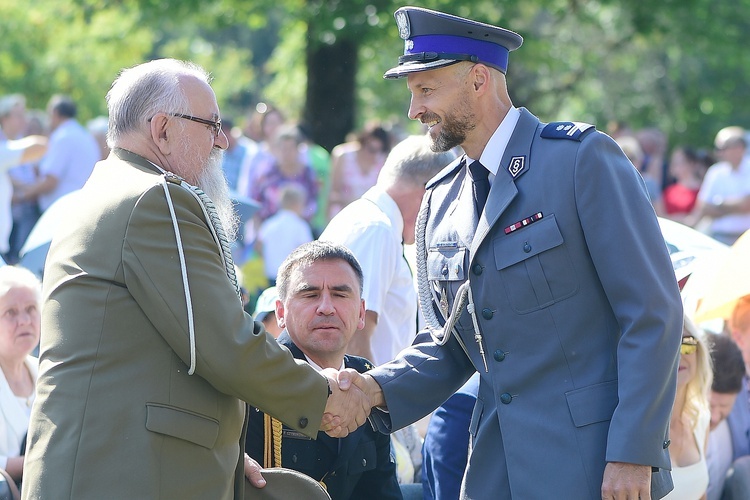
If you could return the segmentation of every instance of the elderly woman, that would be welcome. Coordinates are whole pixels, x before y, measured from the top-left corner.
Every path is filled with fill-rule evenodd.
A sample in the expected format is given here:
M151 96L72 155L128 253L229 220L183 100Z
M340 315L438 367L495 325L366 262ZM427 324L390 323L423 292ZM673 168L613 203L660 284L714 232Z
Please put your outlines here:
M708 483L708 471L705 453L710 421L709 394L712 381L712 372L710 355L704 331L695 325L689 318L685 316L680 359L677 378L677 390L670 425L670 444L669 451L672 464L672 475L675 489L663 499L688 500L704 499Z
M21 447L27 431L32 402L34 398L37 373L37 359L29 355L39 342L40 334L40 318L41 286L39 281L33 273L24 268L9 266L0 267L0 468L4 468L17 483L22 479L24 459Z

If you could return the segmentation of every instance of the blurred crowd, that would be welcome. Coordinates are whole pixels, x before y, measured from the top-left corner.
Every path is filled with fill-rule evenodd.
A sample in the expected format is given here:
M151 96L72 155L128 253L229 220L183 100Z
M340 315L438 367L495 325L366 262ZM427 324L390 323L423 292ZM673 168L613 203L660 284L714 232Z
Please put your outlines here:
M242 221L232 252L245 290L245 307L277 337L280 332L273 312L277 297L274 287L280 265L294 249L323 235L332 220L348 206L364 198L378 183L389 189L398 183L378 179L392 149L406 137L387 124L372 123L352 132L345 142L328 151L311 140L307 126L290 120L284 110L261 102L238 120L224 116L221 125L229 145L223 156L223 169ZM748 294L735 297L719 331L707 332L693 316L696 311L686 309L676 397L671 422L670 449L676 490L668 498L750 499L750 288ZM51 98L45 112L27 109L24 97L17 94L0 97L0 252L8 264L23 263L26 242L37 221L57 200L82 188L97 162L110 154L106 143L107 119L102 116L82 125L78 120L74 100L60 94ZM731 125L717 132L710 150L690 145L669 145L665 133L655 128L632 130L622 124L607 128L642 176L657 215L695 228L728 245L738 245L750 227L750 160L747 131ZM24 425L34 394L35 359L28 357L39 338L40 286L31 273L15 273L0 268L0 383L6 379L21 408L10 415L15 431L0 443L0 465L17 481L21 480ZM417 426L401 431L393 441L401 483L424 483L424 498L440 498L441 487L451 492L460 482L461 462L466 456L465 423L477 393L475 380L437 412L430 426ZM452 450L448 455L460 463L452 469L440 465L433 454L435 449ZM21 329L29 341L14 347L9 340ZM411 217L399 203L404 225L415 224ZM750 267L750 251L736 265ZM415 304L416 293L398 292ZM407 288L414 284L406 267ZM415 335L418 327L413 321L408 328ZM399 349L374 362L390 359ZM398 244L413 243L404 236ZM418 201L421 194L409 194Z

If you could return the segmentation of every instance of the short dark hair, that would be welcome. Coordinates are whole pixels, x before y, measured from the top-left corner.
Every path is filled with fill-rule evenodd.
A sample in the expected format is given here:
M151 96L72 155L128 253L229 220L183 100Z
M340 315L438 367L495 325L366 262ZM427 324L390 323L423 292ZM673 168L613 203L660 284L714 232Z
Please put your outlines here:
M734 341L728 335L722 334L714 334L708 336L711 349L711 356L713 363L714 376L712 386L712 391L723 394L738 394L742 389L742 381L746 371L743 356L741 351Z
M51 97L50 104L51 109L59 115L66 118L74 118L77 114L77 108L75 103L69 96L58 94Z
M352 252L342 245L316 240L304 244L292 251L279 268L276 283L279 298L282 302L287 298L289 283L292 271L298 267L308 265L318 261L342 260L349 264L354 271L359 283L359 292L361 297L363 290L363 272L361 266Z

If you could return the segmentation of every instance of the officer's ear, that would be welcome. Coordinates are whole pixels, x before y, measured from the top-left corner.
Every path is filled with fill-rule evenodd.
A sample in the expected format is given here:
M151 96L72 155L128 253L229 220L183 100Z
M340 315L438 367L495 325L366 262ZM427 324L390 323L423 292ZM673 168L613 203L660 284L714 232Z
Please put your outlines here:
M174 127L171 126L174 122L168 114L164 113L156 113L149 121L150 128L149 129L151 139L163 155L168 155L171 151L170 139L174 139L175 131Z
M285 313L284 305L281 300L277 299L275 303L275 312L277 320L277 325L282 329L286 328Z
M472 67L473 87L476 92L485 92L489 83L491 80L490 69L483 64L477 63Z

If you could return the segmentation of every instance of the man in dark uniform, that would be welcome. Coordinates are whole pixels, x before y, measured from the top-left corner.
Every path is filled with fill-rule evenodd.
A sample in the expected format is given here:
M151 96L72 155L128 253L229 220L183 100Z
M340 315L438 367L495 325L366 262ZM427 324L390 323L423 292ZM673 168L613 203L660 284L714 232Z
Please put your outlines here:
M386 432L417 420L443 402L477 370L480 375L480 387L470 426L471 452L462 487L463 499L549 498L582 499L659 499L671 489L668 425L674 395L682 322L681 300L668 254L642 179L614 141L590 125L572 122L544 123L510 101L505 78L509 52L521 46L522 36L501 28L420 8L404 7L394 13L406 51L385 78L405 78L412 97L408 116L428 126L435 151L461 146L466 153L428 183L418 222L416 238L420 300L432 335L423 335L395 360L361 376L351 371L341 375L363 388L376 408L370 418Z
M297 248L281 265L277 278L279 298L276 302L276 313L279 324L284 329L277 341L289 349L295 358L306 361L318 370L329 368L339 369L350 368L361 373L373 367L365 358L345 354L347 345L354 334L364 328L365 304L362 298L363 276L361 267L352 253L343 246L314 241ZM344 438L338 439L319 432L316 441L252 407L250 413L246 449L248 454L266 467L286 467L302 472L324 484L333 500L385 500L402 498L396 475L395 463L391 458L389 436L375 431L368 425L361 427Z

